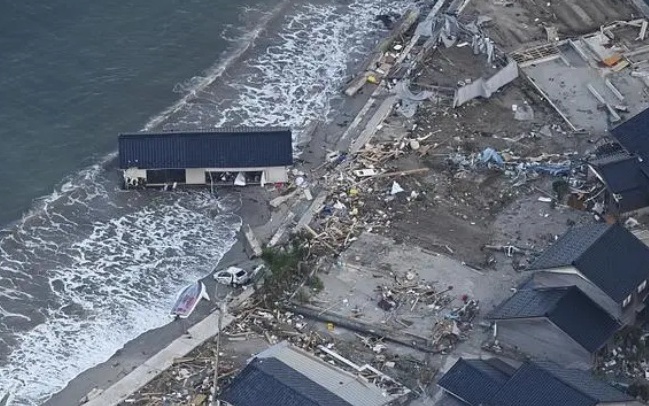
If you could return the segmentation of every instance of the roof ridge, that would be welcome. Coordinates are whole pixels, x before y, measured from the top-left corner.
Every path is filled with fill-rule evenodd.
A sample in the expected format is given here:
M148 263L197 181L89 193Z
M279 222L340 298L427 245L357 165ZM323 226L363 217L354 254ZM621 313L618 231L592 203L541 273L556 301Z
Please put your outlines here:
M282 364L287 368L302 376L305 379L318 386L323 390L328 392L332 395L338 398L349 405L349 402L318 383L312 380L290 366L281 360L273 356L262 358L255 357L253 362L262 363L266 360L272 359ZM274 375L266 372L257 367L257 365L254 365L255 369L259 370L263 374L279 384L283 386L288 388L303 397L307 399L316 404L320 402L315 398L309 394L298 390L293 386L280 379ZM253 363L251 362L249 365Z
M562 286L551 289L554 290L564 290L564 292L562 296L554 303L552 307L548 309L544 315L544 317L546 317L550 318L550 316L554 311L558 309L559 305L567 296L571 292L575 289L579 290L579 288L575 285L571 285L567 286Z
M598 398L595 397L588 393L584 393L581 389L563 379L549 371L542 366L532 361L528 361L528 362L560 382L574 390L594 401L599 402ZM586 371L582 371L586 373L591 373ZM568 369L567 367L563 369Z
M604 232L603 232L594 240L592 242L576 259L572 261L572 265L575 266L576 262L577 262L582 259L583 255L584 257L589 250L602 238L609 232L613 229L614 226L618 225L618 223L609 224L605 223L596 223L593 225L606 225L606 228Z

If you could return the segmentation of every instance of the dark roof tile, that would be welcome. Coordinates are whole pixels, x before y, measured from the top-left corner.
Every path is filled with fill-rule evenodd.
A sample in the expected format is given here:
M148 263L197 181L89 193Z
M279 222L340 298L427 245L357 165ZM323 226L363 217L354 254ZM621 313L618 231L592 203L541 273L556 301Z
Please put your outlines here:
M576 287L567 287L544 289L533 289L519 291L500 305L488 316L492 319L505 319L547 317L550 321L583 347L592 353L596 351L604 345L620 327L614 319Z
M649 158L649 109L646 109L639 113L611 130L611 134L624 148L628 152L632 154L637 154L644 158Z
M562 368L550 362L535 362L536 365L560 380L564 383L598 401L599 402L625 402L634 400L634 398L620 391L594 375L588 371Z
M641 188L649 195L649 180L642 170L642 166L636 157L628 156L627 154L626 158L617 160L611 162L599 163L591 162L592 166L603 179L611 193L621 193L628 190Z
M501 389L494 397L491 404L501 406L593 406L597 404L597 400L573 388L555 377L548 372L538 367L531 363L526 363L521 366L517 372Z
M274 358L257 359L250 362L223 392L221 399L238 406L353 406L323 387L305 377L282 362Z
M601 224L597 223L580 227L574 227L570 229L553 244L549 247L530 265L529 269L533 270L572 266L574 262L582 255L611 227L607 224Z
M472 405L488 404L493 397L508 380L511 375L505 372L502 367L490 363L484 360L472 359L464 359L460 358L442 378L441 377L437 384L455 396Z
M544 252L532 264L529 269L536 270L570 266L574 266L588 279L617 302L621 303L625 297L633 292L641 282L649 278L649 248L640 241L630 232L620 225L594 224L588 226L572 228Z
M548 362L526 362L518 370L494 358L486 360L470 359L460 359L437 383L451 394L473 406L485 405L498 406L590 406L602 402L625 402L633 400L631 397L617 390L605 382L598 379L590 372L572 369L565 369ZM508 371L501 374L501 370Z

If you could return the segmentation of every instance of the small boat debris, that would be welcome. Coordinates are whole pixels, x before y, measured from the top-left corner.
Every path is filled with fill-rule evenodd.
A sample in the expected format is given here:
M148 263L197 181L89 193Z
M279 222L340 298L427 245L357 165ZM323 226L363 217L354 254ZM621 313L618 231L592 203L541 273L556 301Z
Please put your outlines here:
M205 287L202 281L198 281L191 284L182 289L179 293L170 314L175 318L185 318L189 317L196 307L201 298L208 300L210 300Z

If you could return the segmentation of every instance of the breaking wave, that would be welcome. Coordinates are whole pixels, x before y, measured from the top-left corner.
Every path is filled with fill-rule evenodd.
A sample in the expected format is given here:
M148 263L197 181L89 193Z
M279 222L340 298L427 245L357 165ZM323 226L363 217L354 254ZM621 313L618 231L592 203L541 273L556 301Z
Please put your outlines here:
M217 200L207 192L121 192L112 165L114 154L67 180L51 195L36 202L32 211L16 224L0 232L0 389L20 384L16 399L21 406L41 403L83 371L105 361L126 343L149 330L166 324L171 303L180 287L207 274L234 243L242 221L235 213L236 195ZM261 22L246 34L235 39L236 29L228 26L223 35L239 45L232 54L201 77L193 78L174 89L184 95L178 102L151 120L144 128L184 129L228 125L281 125L299 129L313 119L328 120L333 112L349 67L363 56L378 38L375 14L404 10L407 0L397 1L378 8L375 0L356 0L348 3L316 4L292 3L285 16L278 15L290 3L286 0L271 11L244 10L261 15ZM263 38L261 33L274 18L282 19L279 31Z

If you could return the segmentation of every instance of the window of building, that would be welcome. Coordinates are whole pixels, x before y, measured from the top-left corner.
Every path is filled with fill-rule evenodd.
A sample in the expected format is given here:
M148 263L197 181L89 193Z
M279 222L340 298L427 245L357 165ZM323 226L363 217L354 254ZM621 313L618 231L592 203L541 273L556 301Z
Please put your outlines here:
M632 295L628 295L624 300L622 304L624 308L625 307L627 306L631 303L632 297Z
M645 280L638 286L637 291L639 293L643 292L646 289L647 285L647 280Z

